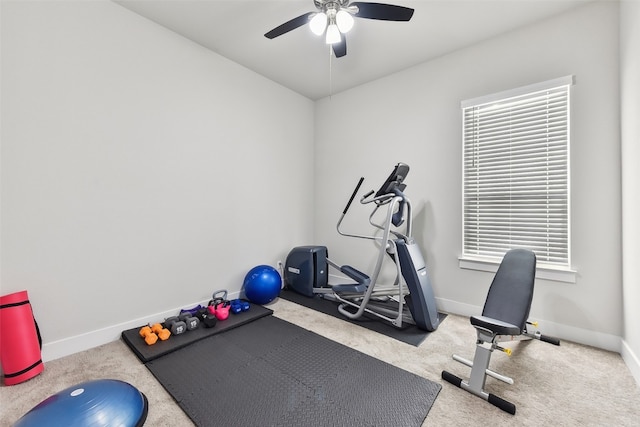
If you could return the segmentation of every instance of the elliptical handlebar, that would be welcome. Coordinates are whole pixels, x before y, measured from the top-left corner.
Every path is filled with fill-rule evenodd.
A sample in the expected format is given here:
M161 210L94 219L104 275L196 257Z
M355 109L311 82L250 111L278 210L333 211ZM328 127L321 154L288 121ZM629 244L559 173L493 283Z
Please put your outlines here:
M384 205L388 203L395 197L400 197L404 199L404 194L401 192L397 193L395 192L371 197L376 191L372 190L367 193L361 197L360 202L362 204L376 203L379 206Z
M364 177L361 177L354 190L348 202L343 211L343 215L345 215L350 207L350 206L354 199L362 184L364 180ZM369 194L373 193L373 191L371 191Z
M370 236L357 235L349 234L345 233L340 230L340 226L355 197L361 186L364 180L364 177L361 177L358 182L342 213L336 225L336 229L339 234L345 236L370 239ZM371 194L374 192L372 191L366 194Z
M375 203L375 208L370 217L370 223L377 228L384 229L385 227L372 222L371 219L379 207L387 204L398 205L397 211L389 216L389 220L396 228L404 223L404 217L407 210L410 216L410 203L403 192L406 186L403 182L409 171L409 165L402 163L398 163L377 192L372 190L363 195L360 199L361 204ZM358 182L347 203L336 225L337 232L341 235L345 236L377 240L378 238L374 236L368 236L345 233L340 230L340 226L364 180L362 176ZM409 224L407 234L410 235L410 226ZM393 235L397 233L392 231Z

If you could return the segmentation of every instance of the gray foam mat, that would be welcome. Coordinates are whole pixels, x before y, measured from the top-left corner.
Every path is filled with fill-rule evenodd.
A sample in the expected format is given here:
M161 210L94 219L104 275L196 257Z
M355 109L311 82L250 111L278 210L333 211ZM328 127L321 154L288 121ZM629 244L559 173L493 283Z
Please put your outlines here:
M150 346L146 344L139 334L140 327L133 328L122 332L121 337L123 340L142 362L146 363L157 358L182 348L200 340L234 328L238 327L262 317L271 315L273 311L263 306L250 303L250 310L235 314L230 314L229 318L223 321L218 321L214 327L210 328L206 328L202 325L197 329L178 335L173 335L166 341L159 341Z
M275 317L267 316L224 333L212 336L149 362L146 366L198 426L393 426L421 426L440 390L440 385Z

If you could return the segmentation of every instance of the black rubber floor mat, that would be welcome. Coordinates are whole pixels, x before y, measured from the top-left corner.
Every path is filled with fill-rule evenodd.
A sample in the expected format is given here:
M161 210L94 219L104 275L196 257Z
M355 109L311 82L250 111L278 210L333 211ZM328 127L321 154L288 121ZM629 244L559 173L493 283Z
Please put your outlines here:
M150 361L200 340L251 322L262 317L271 315L274 311L260 305L251 304L249 310L236 314L230 314L229 318L223 321L218 321L213 328L206 328L202 325L197 329L178 335L173 335L166 341L159 341L149 347L139 335L139 327L133 328L122 332L121 336L123 340L143 363Z
M221 334L200 341L147 363L147 367L193 421L199 426L421 426L441 388L440 384L428 380L275 317L268 316Z
M362 318L355 320L346 317L338 312L338 303L322 298L318 295L312 298L302 295L290 290L282 290L280 294L281 298L346 321L393 338L411 345L418 346L427 338L430 332L422 330L414 325L407 325L401 328L398 328L383 320L372 315L365 314ZM447 315L443 313L438 313L440 323L445 319Z

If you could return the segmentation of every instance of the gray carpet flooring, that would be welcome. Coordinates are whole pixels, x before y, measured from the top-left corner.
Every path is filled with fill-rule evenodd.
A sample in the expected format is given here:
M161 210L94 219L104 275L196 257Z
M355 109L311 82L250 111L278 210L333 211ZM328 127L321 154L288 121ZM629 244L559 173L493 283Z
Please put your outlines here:
M440 379L441 371L445 369L457 375L466 377L471 370L450 358L453 353L469 359L473 357L475 333L467 318L450 314L437 330L417 347L278 298L270 307L276 316L342 344L442 385L441 391L422 426L590 426L638 426L640 418L640 389L619 354L565 341L558 347L537 341L522 342L504 345L513 349L511 358L503 353L492 356L491 369L514 378L515 383L511 386L489 377L486 389L516 404L518 413L513 416ZM0 387L0 426L7 427L46 397L74 384L96 378L114 378L129 382L145 393L149 401L149 412L146 426L160 427L193 426L192 422L171 396L122 341L118 340L87 351L45 363L45 371L27 382L9 387Z

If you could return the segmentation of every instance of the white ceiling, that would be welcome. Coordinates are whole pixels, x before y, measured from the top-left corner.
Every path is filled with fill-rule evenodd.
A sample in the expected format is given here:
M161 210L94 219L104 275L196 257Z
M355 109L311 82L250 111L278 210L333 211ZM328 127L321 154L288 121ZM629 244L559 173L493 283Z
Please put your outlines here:
M113 0L119 4L213 51L309 98L315 100L379 78L497 35L562 12L593 0L375 0L380 3L389 3L416 9L410 22L393 22L356 18L355 26L347 36L347 55L339 59L332 56L322 37L315 36L305 25L272 40L264 38L264 33L297 16L316 10L312 0Z

